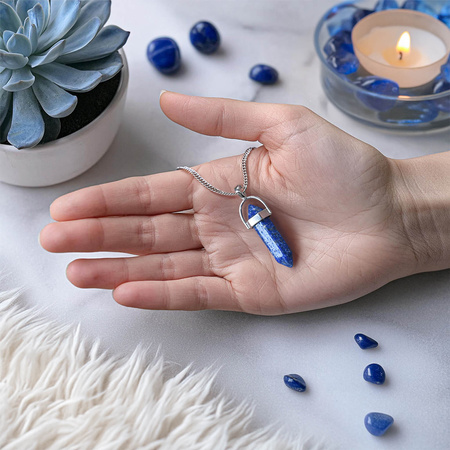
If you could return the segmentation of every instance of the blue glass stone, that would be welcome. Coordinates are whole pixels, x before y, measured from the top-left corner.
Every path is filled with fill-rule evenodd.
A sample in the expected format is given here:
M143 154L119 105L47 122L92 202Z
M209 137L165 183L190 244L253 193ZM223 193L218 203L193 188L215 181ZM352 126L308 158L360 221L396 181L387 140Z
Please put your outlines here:
M394 419L389 415L383 413L375 412L371 412L366 415L364 421L365 426L369 433L375 436L381 436L390 428L394 421Z
M400 7L399 6L396 0L379 0L376 5L374 9L377 12L385 10L393 9L397 9Z
M450 82L448 82L444 79L442 77L438 77L437 81L436 81L433 89L433 93L435 94L447 91L447 95L442 98L434 100L435 106L440 110L446 112L450 112Z
M351 38L351 33L347 31L341 31L335 35L330 37L330 38L327 42L324 47L324 53L328 56L339 51L344 51L349 52L354 54L354 50Z
M200 21L193 26L190 31L190 40L192 44L196 49L202 53L207 54L211 54L217 51L220 45L221 40L220 35L216 27L212 23L205 21Z
M304 380L300 375L296 374L290 374L284 376L284 381L285 385L291 389L292 389L299 392L304 392L306 389L306 384Z
M450 26L450 2L449 2L442 7L438 17L439 19L440 20L445 23L449 28Z
M147 49L147 58L153 66L163 74L171 74L176 72L180 68L181 62L181 57L179 48L176 42L172 39L168 37L160 37L150 42Z
M366 349L376 348L378 346L378 342L364 334L360 333L359 333L354 336L355 341L361 349L365 350Z
M371 10L363 9L358 8L354 13L352 17L352 28L361 20L375 11Z
M444 65L441 66L441 74L444 80L448 82L450 82L450 55L447 61Z
M328 56L327 63L340 74L348 75L357 71L359 67L359 62L355 55L349 52L341 50Z
M384 384L386 376L383 368L380 364L372 363L367 366L364 370L363 375L364 380L371 383L379 385Z
M258 64L251 68L249 75L251 79L262 84L269 85L275 84L278 80L279 76L277 70L270 66L262 64Z
M408 126L431 122L438 116L439 110L433 101L423 101L421 102L404 102L404 104L395 107L387 112L380 112L378 116L380 120L386 123L390 123Z
M360 77L354 80L354 84L366 90L371 93L386 96L393 97L393 99L380 98L375 95L369 95L359 92L357 94L358 99L369 108L379 111L387 111L391 109L395 106L400 90L398 84L393 81L374 76L370 76L366 77Z
M415 10L432 16L436 18L438 17L435 10L424 1L422 0L406 0L401 8L406 9Z
M253 227L254 228L278 263L288 267L293 267L293 258L291 250L269 217L267 217ZM252 217L263 210L263 209L257 206L249 204L248 209L248 220Z

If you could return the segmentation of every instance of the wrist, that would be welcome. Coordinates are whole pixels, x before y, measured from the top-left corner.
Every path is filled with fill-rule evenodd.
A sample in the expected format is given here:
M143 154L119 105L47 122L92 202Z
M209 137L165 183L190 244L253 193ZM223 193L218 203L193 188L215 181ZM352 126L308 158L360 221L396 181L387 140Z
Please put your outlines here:
M402 160L389 160L392 166L395 208L404 236L411 248L415 266L414 273L446 269L450 267L450 161L449 154L444 153L424 157Z

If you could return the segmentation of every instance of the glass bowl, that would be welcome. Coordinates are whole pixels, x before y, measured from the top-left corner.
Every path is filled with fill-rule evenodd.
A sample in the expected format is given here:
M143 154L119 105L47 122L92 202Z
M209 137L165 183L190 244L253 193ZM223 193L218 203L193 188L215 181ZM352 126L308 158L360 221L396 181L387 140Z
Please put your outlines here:
M450 126L450 108L441 105L450 105L450 89L433 95L432 92L434 81L416 88L400 89L399 95L394 97L369 91L353 83L356 78L370 76L361 65L356 73L349 75L343 75L339 73L328 64L324 48L331 35L330 31L342 21L348 20L358 8L373 10L377 0L355 0L339 4L327 11L320 20L316 28L314 38L316 51L321 63L321 82L326 95L333 104L345 113L358 120L370 125L392 130L398 130L415 132L446 128ZM446 4L437 0L432 5ZM378 109L376 105L382 105Z

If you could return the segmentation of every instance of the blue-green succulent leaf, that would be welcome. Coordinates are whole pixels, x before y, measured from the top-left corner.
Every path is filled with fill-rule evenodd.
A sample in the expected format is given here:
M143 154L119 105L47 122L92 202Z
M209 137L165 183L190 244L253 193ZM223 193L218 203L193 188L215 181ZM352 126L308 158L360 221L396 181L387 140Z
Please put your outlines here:
M51 4L51 17L50 22L45 30L39 38L38 51L44 51L56 42L64 37L71 28L73 27L77 20L80 7L80 0L72 0L63 2L58 9L57 13L53 16L53 0Z
M6 117L3 122L0 126L0 143L8 142L7 141L7 136L11 126L12 116L12 109L13 108L9 107ZM11 97L10 103L12 103L12 94L8 93Z
M0 0L0 33L2 33L6 30L10 30L16 32L22 23L19 17L14 9L8 4L4 3Z
M70 115L75 109L78 100L76 96L70 94L52 82L38 75L33 86L33 90L41 106L48 115L55 118L61 118Z
M60 133L61 129L61 123L60 119L51 117L44 112L42 114L44 120L45 126L45 132L40 144L42 144L53 141L57 139Z
M3 86L3 90L11 92L15 92L27 89L32 86L35 81L35 78L28 66L23 67L23 68L13 71L12 75L8 83Z
M3 86L8 83L8 82L11 77L12 73L10 70L6 69L0 73L0 126L6 118L10 105L11 97L11 93L3 90Z
M3 39L0 34L0 49L2 50L6 50L6 48L5 48Z
M6 46L9 40L15 33L9 30L5 30L3 33L3 41L5 46ZM5 48L4 48L5 50L7 49Z
M93 40L81 50L63 56L58 59L58 62L71 64L81 62L96 60L107 56L121 48L126 42L130 33L123 30L115 25L104 27Z
M13 110L11 127L8 134L8 141L14 146L18 148L34 147L40 142L44 134L45 128L44 123L39 104L31 88L13 93Z
M38 33L38 35L40 35L44 29L46 19L44 9L40 3L38 3L30 10L29 10L27 14L30 21L30 23L35 25Z
M53 82L64 89L74 92L86 92L93 89L95 87L101 82L102 74L96 71L81 71L65 65L55 62L34 68L33 72Z
M72 53L79 50L83 48L90 42L94 39L101 27L101 23L100 18L94 17L86 23L80 27L72 34L66 39L66 45L64 50L64 54Z
M111 7L111 0L95 0L97 1L88 2L83 5L82 6L79 17L77 22L82 24L86 22L89 18L96 17L100 19L101 23L100 29L102 28L110 17Z
M19 69L25 66L28 62L28 58L20 54L14 53L10 53L4 50L0 50L0 65L9 69Z
M38 34L37 29L35 24L31 24L31 23L28 17L25 21L24 26L24 34L29 38L32 48L32 53L34 53L37 47L38 41Z
M13 8L17 7L16 6L17 0L0 0L1 1L4 3L8 4L9 5Z
M9 52L22 54L23 56L27 57L31 54L32 50L32 46L30 41L26 35L20 34L14 34L6 43L6 47Z
M43 65L48 64L56 60L64 51L66 44L66 40L61 40L53 45L51 48L41 55L34 55L29 57L29 63L32 68Z
M4 67L0 66L0 74L6 70L8 70Z
M24 22L28 15L28 10L32 9L35 5L39 3L39 0L18 0L16 4L16 11L20 18L22 22Z
M52 23L57 15L57 14L61 7L67 0L50 0L50 13L49 22Z
M102 75L102 82L109 80L113 77L121 70L123 66L123 62L120 53L116 52L111 55L107 57L98 60L80 63L73 64L72 67L81 70L92 70L100 72Z
M44 30L50 19L50 4L49 0L39 0L39 2L43 8L45 21L44 22Z

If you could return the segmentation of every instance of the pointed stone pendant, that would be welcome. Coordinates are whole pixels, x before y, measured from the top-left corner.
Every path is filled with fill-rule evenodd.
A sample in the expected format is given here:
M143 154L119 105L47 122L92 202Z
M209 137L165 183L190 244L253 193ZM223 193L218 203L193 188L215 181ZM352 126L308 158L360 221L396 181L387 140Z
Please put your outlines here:
M255 205L249 204L248 209L248 223L252 222L252 218L256 217L259 219L262 217L256 224L252 226L257 232L277 262L288 267L293 267L293 258L291 250L273 223L270 218L270 210L269 215L263 214L268 209L263 209Z

